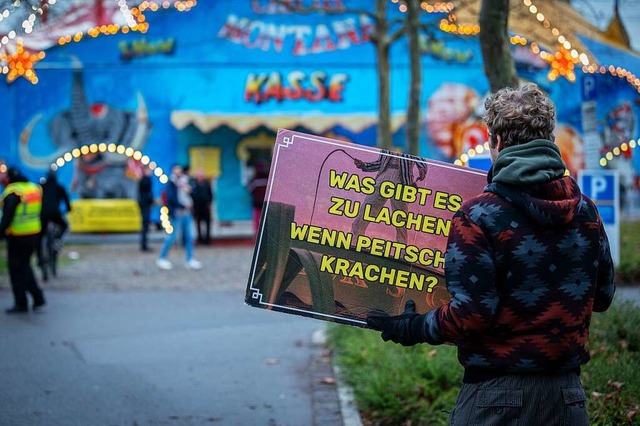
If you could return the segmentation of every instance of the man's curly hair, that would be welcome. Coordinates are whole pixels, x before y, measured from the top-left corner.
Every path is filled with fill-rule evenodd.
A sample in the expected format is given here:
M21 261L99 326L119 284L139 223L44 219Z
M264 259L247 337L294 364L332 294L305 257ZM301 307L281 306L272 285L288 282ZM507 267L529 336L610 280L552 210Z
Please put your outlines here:
M534 84L528 84L518 88L503 88L490 95L484 102L485 112L483 118L488 127L490 138L490 146L495 147L497 143L496 135L500 137L504 148L525 143L537 139L543 139L554 141L555 115L555 106L546 94Z

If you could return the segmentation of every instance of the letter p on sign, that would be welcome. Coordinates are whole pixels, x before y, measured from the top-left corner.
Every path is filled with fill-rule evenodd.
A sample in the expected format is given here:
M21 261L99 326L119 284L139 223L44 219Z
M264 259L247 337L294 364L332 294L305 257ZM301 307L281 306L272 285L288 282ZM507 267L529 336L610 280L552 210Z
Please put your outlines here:
M593 200L598 200L604 198L599 195L601 194L606 194L608 185L607 184L607 179L603 176L596 176L591 177L591 182L590 193Z

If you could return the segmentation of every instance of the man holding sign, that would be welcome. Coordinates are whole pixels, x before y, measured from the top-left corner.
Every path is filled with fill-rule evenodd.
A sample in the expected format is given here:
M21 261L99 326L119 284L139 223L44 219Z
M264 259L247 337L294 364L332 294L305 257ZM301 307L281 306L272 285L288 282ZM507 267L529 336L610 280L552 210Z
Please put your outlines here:
M588 361L587 338L592 311L600 312L608 308L614 295L613 268L608 239L594 203L581 193L577 183L567 175L558 147L554 143L555 109L548 97L534 84L517 89L507 88L492 94L485 102L485 118L489 131L493 165L484 193L464 203L454 215L447 243L445 270L446 286L452 298L449 302L423 315L417 314L413 301L407 301L404 314L396 316L368 316L369 327L382 331L382 338L407 346L425 342L434 345L453 343L458 347L459 359L465 370L463 382L450 424L497 424L500 419L518 419L521 424L557 424L588 425L586 397L579 378L580 367Z

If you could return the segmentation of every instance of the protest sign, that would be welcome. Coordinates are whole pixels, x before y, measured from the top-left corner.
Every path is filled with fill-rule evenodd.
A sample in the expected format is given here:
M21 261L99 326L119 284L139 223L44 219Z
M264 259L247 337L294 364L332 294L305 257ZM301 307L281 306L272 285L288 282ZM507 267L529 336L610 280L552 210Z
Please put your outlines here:
M444 283L444 267L446 244L453 215L466 200L481 193L486 181L486 172L407 155L281 129L277 135L268 184L245 300L251 306L363 327L369 314L384 312L394 316L402 312L406 300L414 299L418 312L423 313L447 301L449 297Z

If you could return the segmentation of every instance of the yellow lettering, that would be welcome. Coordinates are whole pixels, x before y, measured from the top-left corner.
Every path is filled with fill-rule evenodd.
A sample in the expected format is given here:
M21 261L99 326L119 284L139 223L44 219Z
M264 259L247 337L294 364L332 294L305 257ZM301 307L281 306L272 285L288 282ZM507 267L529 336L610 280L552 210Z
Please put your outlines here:
M365 279L369 281L378 281L379 277L378 273L380 269L377 265L369 265L365 270Z
M307 241L315 244L319 244L320 238L321 228L320 228L316 226L311 226L308 228Z
M343 275L350 276L348 273L349 261L345 259L339 258L336 261L335 274L338 275Z
M374 178L370 177L364 177L362 181L362 193L368 195L372 194L375 190L375 185L376 183Z
M291 231L290 235L292 239L301 240L301 242L305 238L307 231L308 225L304 224L306 225L298 226L295 222L291 222Z
M453 212L455 212L459 210L461 206L462 202L462 198L460 195L452 194L449 198L450 207L449 210Z
M348 249L351 246L352 234L341 231L310 225L304 225L300 226L293 222L291 223L290 234L291 238L296 240L305 241L315 244L321 244L321 245Z
M427 188L419 188L409 185L405 185L389 181L385 181L380 184L379 194L384 198L398 200L407 203L417 203L421 205L425 205L428 197L432 192L432 190Z
M331 197L331 202L333 202L327 213L338 216L342 216L342 207L344 204L345 200L341 198L337 197Z
M433 207L442 210L448 210L452 212L459 210L462 200L461 196L456 194L451 194L444 192L436 191Z
M323 255L321 260L320 271L331 273L333 273L333 267L332 265L336 258L333 256Z
M347 171L340 174L337 174L336 170L331 169L330 168L329 181L329 186L332 188L336 188L343 189L345 185L348 175Z
M447 208L447 199L448 194L443 192L437 191L435 195L434 204L433 202L433 207L437 209L444 210Z
M329 187L347 190L352 190L359 193L363 193L368 195L373 193L375 189L375 179L371 177L366 177L362 178L358 175L352 175L346 172L338 174L338 172L330 168L329 179Z
M340 275L346 277L339 281L346 284L353 284L353 279L355 279L356 283L361 282L366 289L367 287L366 282L375 282L405 288L415 289L419 291L423 291L425 279L429 281L431 292L433 287L437 282L437 278L420 274L414 272L383 267L374 264L366 265L357 261L350 261L345 259L327 255L323 255L321 261L320 270L331 274Z
M371 246L371 238L368 237L364 235L359 235L356 244L355 250L359 252L363 250L361 249L367 248Z

